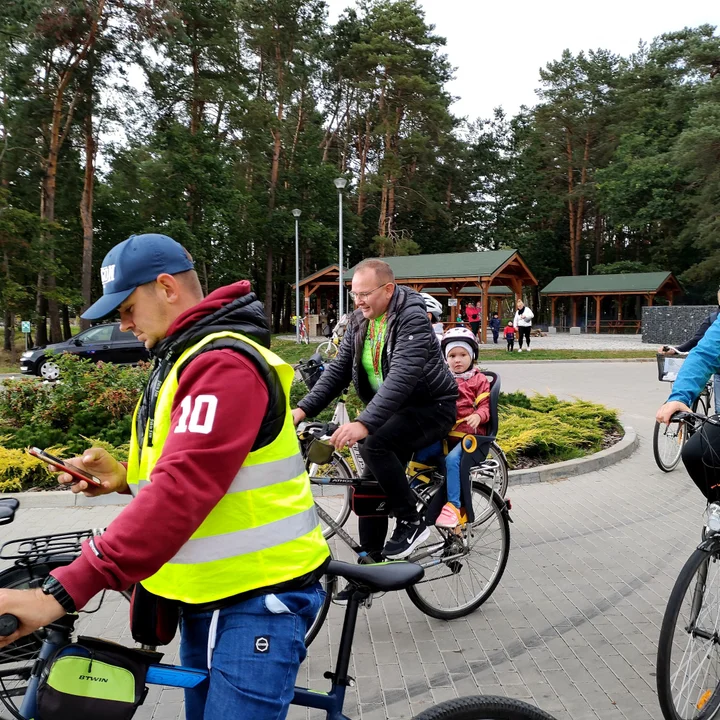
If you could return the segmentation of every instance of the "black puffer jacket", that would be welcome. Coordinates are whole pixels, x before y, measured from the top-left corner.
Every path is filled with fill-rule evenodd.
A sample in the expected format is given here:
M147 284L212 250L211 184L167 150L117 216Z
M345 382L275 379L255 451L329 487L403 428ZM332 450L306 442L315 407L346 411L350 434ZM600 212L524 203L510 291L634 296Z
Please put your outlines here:
M427 406L442 400L455 400L458 394L457 385L445 362L427 315L424 300L418 292L403 286L396 286L387 311L387 325L384 345L381 358L383 382L377 392L373 392L362 364L363 347L369 324L359 309L353 313L339 348L338 357L327 366L320 379L309 394L297 404L310 417L315 416L345 389L352 379L360 399L368 406L357 418L371 433L379 428L401 408Z

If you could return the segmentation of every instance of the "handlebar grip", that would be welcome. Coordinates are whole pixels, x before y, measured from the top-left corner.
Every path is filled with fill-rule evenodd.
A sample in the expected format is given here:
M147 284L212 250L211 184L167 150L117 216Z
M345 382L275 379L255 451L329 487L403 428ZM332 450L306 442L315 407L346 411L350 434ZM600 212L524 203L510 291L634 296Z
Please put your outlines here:
M0 617L0 636L5 637L13 634L19 626L19 621L17 617L11 614L2 614Z

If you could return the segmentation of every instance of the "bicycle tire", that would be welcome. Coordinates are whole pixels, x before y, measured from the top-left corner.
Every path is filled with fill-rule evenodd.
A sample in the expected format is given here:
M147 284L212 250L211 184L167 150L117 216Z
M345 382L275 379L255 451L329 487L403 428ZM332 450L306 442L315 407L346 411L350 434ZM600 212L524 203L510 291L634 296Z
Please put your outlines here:
M332 341L333 340L329 340L324 342L319 345L317 350L323 358L328 361L332 360L337 356L338 348Z
M415 716L412 720L556 720L551 715L532 705L516 699L496 696L484 696L480 695L463 697L443 702L430 708Z
M680 461L683 447L687 439L687 424L674 422L668 425L656 421L653 433L653 452L655 461L658 467L664 472L670 472L676 468ZM678 430L671 430L672 426L677 426ZM670 434L670 440L667 439Z
M507 491L509 480L509 467L504 452L494 440L489 447L487 459L497 462L498 466L491 478L484 474L479 467L471 469L471 480L480 482L492 488L501 498L505 497Z
M475 521L472 525L469 550L456 559L457 553L449 550L442 550L450 559L432 567L426 567L425 579L405 590L413 604L425 614L438 619L450 620L465 616L476 610L491 596L503 575L509 555L510 543L510 531L507 513L504 509L504 501L483 483L473 482L472 486ZM464 601L460 601L460 596L468 595L461 585L468 586L465 577L474 569L480 569L480 564L483 560L482 554L469 560L476 549L480 554L484 549L492 566L489 576L480 589ZM432 527L430 539L407 558L410 562L416 556L439 542L443 535L437 528ZM455 607L448 606L453 597L459 601ZM470 568L464 577L459 579L464 567ZM494 535L498 536L499 545L495 545ZM483 538L485 547L479 546ZM473 569L471 563L476 563Z
M710 416L710 398L707 386L695 401L692 406L692 411L697 414L707 417Z
M716 715L720 706L720 672L708 683L707 674L682 667L686 661L691 664L696 657L701 663L704 659L720 669L720 654L717 641L712 642L714 649L708 646L708 640L695 633L704 630L705 621L715 637L717 608L708 611L705 601L709 591L716 602L720 604L720 541L710 549L696 549L690 556L680 572L669 598L663 619L659 638L656 667L656 680L658 697L663 717L667 720L708 720ZM673 691L679 675L681 691L687 688L687 698L677 701ZM689 590L692 594L686 617L680 615ZM673 672L674 665L673 654L674 649L678 652L679 661L677 670ZM675 632L681 628L680 639L676 644ZM703 580L701 571L704 565L707 571ZM693 679L702 677L702 683L695 683ZM694 652L692 646L696 641L697 647ZM705 615L713 615L706 622ZM708 581L712 569L712 581ZM692 706L693 714L687 712ZM698 604L698 593L702 593ZM684 706L678 711L679 703ZM702 576L695 579L699 572Z
M354 474L345 460L339 453L334 452L329 463L322 466L310 463L307 468L315 503L324 509L333 519L336 524L342 527L346 522L350 514L351 508L350 496L351 492L351 485L326 486L318 482L313 482L313 478L320 476L337 477L345 479L352 479ZM321 520L323 535L326 540L335 535L335 530ZM335 495L323 495L318 493L325 487L330 487ZM332 507L340 503L336 509Z
M24 693L27 678L40 649L45 630L41 629L34 633L18 640L0 651L0 693L7 702L13 702L12 698L20 698ZM66 566L76 558L68 556L67 558L49 558L29 566L15 565L0 572L0 588L9 589L27 589L39 587L52 570ZM86 619L100 610L105 601L105 594L103 594L95 611L80 613L73 633L75 637L79 634L89 634L83 629ZM130 592L112 593L118 599L121 595L129 604ZM88 606L95 607L93 599Z
M319 633L324 624L331 605L337 580L335 576L324 575L321 580L325 593L325 597L322 605L318 613L306 633L305 638L306 649L312 643ZM331 560L333 558L332 551L330 551Z

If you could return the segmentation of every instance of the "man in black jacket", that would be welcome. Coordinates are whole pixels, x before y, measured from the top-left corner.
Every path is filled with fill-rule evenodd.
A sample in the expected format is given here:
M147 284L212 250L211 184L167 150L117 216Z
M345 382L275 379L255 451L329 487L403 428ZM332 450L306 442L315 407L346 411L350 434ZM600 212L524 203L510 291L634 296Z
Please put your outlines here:
M420 294L406 287L397 286L390 266L381 260L367 260L358 265L352 279L352 296L358 308L351 316L336 359L327 366L318 382L293 412L295 424L317 414L330 404L352 380L359 396L367 406L354 422L341 426L330 440L339 449L362 441L361 453L369 471L387 494L389 506L397 519L395 529L389 541L383 546L387 532L387 520L383 518L359 518L360 540L364 550L377 560L381 552L388 560L406 557L429 536L429 531L419 514L405 475L405 467L413 452L445 438L455 422L457 386L446 365L427 316L424 300Z

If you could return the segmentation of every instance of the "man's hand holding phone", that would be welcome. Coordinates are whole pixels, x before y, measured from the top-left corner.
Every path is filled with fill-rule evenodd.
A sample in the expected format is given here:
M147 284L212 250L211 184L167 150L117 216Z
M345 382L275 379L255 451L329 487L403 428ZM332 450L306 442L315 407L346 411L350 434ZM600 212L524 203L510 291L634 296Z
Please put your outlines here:
M68 473L63 471L62 467L53 465L49 466L52 471L60 473L58 480L61 485L69 485L72 492L77 493L81 492L90 497L108 494L112 492L122 492L127 490L126 473L126 468L114 458L104 449L95 447L85 451L82 456L74 457L65 461L100 480L102 484L98 487L85 480L79 480Z

